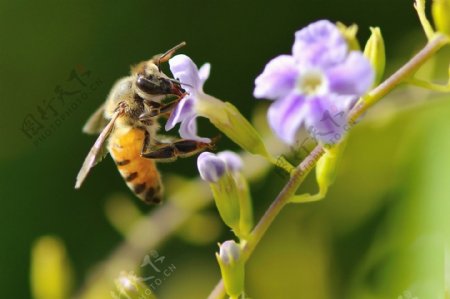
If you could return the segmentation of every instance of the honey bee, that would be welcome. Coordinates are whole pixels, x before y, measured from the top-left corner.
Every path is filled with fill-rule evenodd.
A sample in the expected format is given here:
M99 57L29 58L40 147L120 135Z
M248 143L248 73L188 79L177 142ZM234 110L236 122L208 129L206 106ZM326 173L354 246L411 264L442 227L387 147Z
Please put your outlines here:
M161 202L163 189L161 182L161 178L154 161L172 161L179 157L187 157L213 147L214 141L210 143L204 143L193 140L180 139L171 142L163 141L157 135L159 127L158 120L159 116L169 116L172 111L185 94L180 82L165 75L160 68L160 64L168 61L175 51L186 44L183 42L163 54L156 55L148 61L144 61L131 68L131 75L118 80L111 89L106 101L88 120L82 131L89 134L99 134L98 138L88 154L77 176L75 188L79 188L88 174L91 168L103 159L109 151L128 187L142 200L149 205Z

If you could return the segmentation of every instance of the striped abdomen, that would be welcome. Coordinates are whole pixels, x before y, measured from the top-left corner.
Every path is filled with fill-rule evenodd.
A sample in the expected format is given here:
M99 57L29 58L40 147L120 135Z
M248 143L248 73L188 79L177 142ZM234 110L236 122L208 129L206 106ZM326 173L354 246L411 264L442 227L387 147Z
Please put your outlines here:
M120 172L130 189L143 201L150 204L161 202L162 190L161 180L159 173L153 160L141 157L141 152L145 137L145 130L134 128L125 129L121 128L114 131L111 135L109 139L108 149Z

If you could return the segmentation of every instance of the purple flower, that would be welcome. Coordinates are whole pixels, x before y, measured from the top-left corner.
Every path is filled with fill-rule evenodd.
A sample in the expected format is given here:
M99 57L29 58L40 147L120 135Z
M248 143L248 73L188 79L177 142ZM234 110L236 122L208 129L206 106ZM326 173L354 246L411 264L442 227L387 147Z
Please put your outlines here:
M197 136L197 127L196 118L199 116L206 118L218 129L234 142L250 153L258 154L270 160L271 158L261 138L255 129L233 104L222 101L208 94L203 91L203 85L209 76L210 68L210 64L205 64L199 69L189 57L185 55L178 55L169 60L170 67L174 77L178 79L186 90L187 94L177 105L177 106L172 112L165 126L166 131L171 129L178 123L182 123L179 130L181 137L201 141L199 142L209 143L210 139Z
M198 168L201 178L206 181L211 183L215 183L227 172L235 172L239 171L242 167L242 160L238 155L233 152L229 151L223 151L216 155L212 153L208 152L201 153L198 158L197 163Z
M177 78L182 84L188 95L181 100L171 114L165 126L165 130L167 131L173 128L177 123L181 123L180 128L180 136L183 138L197 140L201 142L207 143L211 142L209 138L205 138L197 136L197 127L196 118L198 114L196 107L206 96L203 90L203 85L209 76L210 70L210 64L205 64L199 69L189 57L185 55L177 55L169 60L170 69L176 79Z
M368 91L374 81L374 73L368 60L358 51L349 51L346 41L336 26L327 20L320 20L296 32L292 55L281 55L271 60L266 66L263 72L256 78L254 94L255 98L265 98L275 100L268 110L268 118L271 128L282 140L291 145L295 144L297 134L302 127L306 128L310 134L322 143L331 144L335 143L341 139L346 127L346 116L358 98Z

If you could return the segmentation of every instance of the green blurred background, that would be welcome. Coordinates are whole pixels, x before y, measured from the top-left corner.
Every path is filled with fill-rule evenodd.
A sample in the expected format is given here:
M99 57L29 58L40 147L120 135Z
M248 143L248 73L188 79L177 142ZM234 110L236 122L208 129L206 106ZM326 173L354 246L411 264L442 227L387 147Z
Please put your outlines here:
M324 18L349 24L358 23L360 41L367 40L370 26L381 26L387 47L388 72L394 70L425 42L410 0L357 0L199 1L17 1L0 1L0 100L2 104L0 163L0 284L3 298L30 298L30 250L37 237L50 234L59 236L65 243L75 273L75 290L82 285L89 270L122 242L123 237L105 217L105 205L112 194L128 195L143 213L155 209L144 206L132 197L110 158L95 168L79 192L73 189L76 173L95 138L81 134L81 128L88 117L104 100L113 82L128 73L129 66L163 51L183 40L188 44L181 52L190 56L199 64L210 62L213 68L205 90L219 98L231 101L249 118L258 102L252 99L253 81L270 58L290 51L294 32L314 20ZM414 89L396 94L368 116L351 137L337 181L324 202L288 207L271 228L248 265L247 292L253 298L396 298L407 292L419 298L444 298L444 243L448 244L448 232L450 152L450 104L444 95L440 99ZM199 215L207 215L206 223L215 229L197 232L207 240L199 245L180 233L155 249L176 266L176 271L156 291L163 298L205 298L220 276L213 253L217 248L215 243L232 237L218 222L215 210L211 207ZM51 134L37 146L21 130L24 119L29 113L38 115L38 107L53 99L57 114L63 114L79 95L66 96L65 107L55 96L58 85L72 92L86 89L69 78L72 71L90 71L90 77L82 77L88 82L101 82L68 116L51 130ZM258 219L285 182L285 178L273 170L267 178L252 185L255 213ZM162 166L163 174L174 173L188 177L196 176L196 158L190 158ZM449 55L445 52L436 62L427 66L425 75L445 76ZM218 133L205 121L200 131L210 136ZM238 148L223 138L218 149ZM310 178L304 188L314 191L314 181ZM49 110L49 120L43 124L48 130L53 119ZM427 98L431 99L428 105L419 104ZM102 298L111 298L108 292Z

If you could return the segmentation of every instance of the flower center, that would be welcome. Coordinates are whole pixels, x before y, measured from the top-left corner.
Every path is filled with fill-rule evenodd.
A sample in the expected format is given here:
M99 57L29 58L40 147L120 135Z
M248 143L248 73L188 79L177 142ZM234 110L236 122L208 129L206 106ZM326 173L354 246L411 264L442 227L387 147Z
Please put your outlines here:
M328 84L327 79L321 71L316 69L308 69L301 73L298 79L297 83L297 87L299 91L303 94L310 95L318 95L325 94L328 89Z

